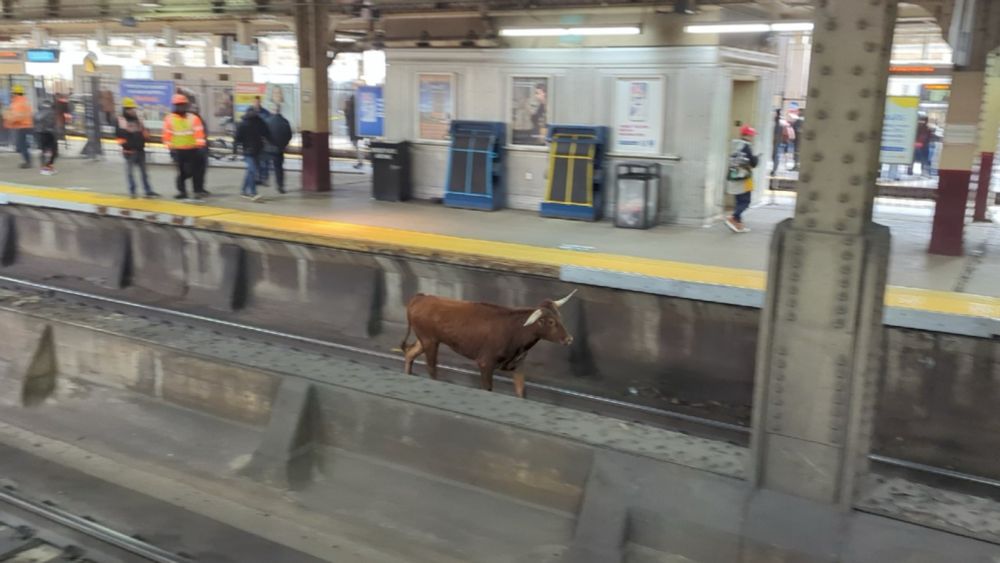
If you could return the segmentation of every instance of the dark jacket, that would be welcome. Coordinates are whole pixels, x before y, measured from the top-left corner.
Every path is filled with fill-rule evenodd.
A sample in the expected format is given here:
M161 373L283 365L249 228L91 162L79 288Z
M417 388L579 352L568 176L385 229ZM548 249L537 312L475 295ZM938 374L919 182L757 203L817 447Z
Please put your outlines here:
M271 116L266 122L270 135L270 139L265 144L265 151L269 153L276 154L284 153L292 138L293 134L290 124L285 117L278 113Z
M356 142L359 138L356 131L355 98L354 94L351 94L345 102L343 111L346 121L348 136L352 142Z
M57 127L55 114L51 102L43 101L39 110L34 117L34 123L35 131L39 133L56 133Z
M124 153L129 154L144 152L147 137L148 133L142 121L136 116L123 116L119 117L116 132L116 137Z
M235 143L243 148L244 155L253 156L259 156L263 149L265 140L271 142L271 135L266 123L256 112L248 111L244 116L237 130L235 138Z

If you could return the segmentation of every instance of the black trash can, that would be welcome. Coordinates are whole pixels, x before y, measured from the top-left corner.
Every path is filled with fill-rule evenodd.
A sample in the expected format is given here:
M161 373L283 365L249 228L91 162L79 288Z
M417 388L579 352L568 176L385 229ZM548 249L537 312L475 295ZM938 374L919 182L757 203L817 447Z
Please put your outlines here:
M373 171L373 198L382 201L405 201L411 198L409 145L408 141L371 141L370 149Z
M616 227L627 228L648 229L656 224L659 207L660 173L660 163L647 163L627 162L616 165L616 193L614 221Z

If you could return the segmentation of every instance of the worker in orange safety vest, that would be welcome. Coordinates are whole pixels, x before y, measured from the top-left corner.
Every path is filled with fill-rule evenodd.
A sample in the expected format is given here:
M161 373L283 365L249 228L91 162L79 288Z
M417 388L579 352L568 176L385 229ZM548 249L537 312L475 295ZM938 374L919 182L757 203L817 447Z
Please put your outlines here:
M11 92L12 96L9 107L4 113L3 117L4 127L14 131L16 151L22 156L23 162L19 168L26 169L31 168L31 158L29 150L29 136L33 130L34 125L33 118L33 112L29 101L25 95L25 88L20 85L14 85Z
M177 167L178 173L176 179L177 199L187 199L186 183L188 178L192 178L194 195L197 199L209 194L204 188L205 170L207 166L207 145L204 124L199 116L189 111L189 100L184 94L175 94L172 100L173 112L167 115L164 121L162 139L169 150L172 159Z

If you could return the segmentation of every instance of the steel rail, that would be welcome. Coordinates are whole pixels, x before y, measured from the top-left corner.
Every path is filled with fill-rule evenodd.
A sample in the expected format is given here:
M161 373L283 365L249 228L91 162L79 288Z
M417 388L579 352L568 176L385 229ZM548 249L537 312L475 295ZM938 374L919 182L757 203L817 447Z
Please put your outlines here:
M172 553L87 519L73 514L56 506L27 499L18 495L11 488L0 488L0 503L4 503L26 512L88 536L105 544L110 545L156 563L190 563L191 560Z

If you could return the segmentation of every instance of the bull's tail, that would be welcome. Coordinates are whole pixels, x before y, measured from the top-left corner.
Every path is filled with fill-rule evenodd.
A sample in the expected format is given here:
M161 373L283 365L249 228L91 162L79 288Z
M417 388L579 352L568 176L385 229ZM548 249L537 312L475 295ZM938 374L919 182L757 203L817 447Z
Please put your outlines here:
M411 334L412 328L408 321L407 331L400 345L400 348L392 351L401 352L405 354L409 349L411 345L408 342L409 338Z

